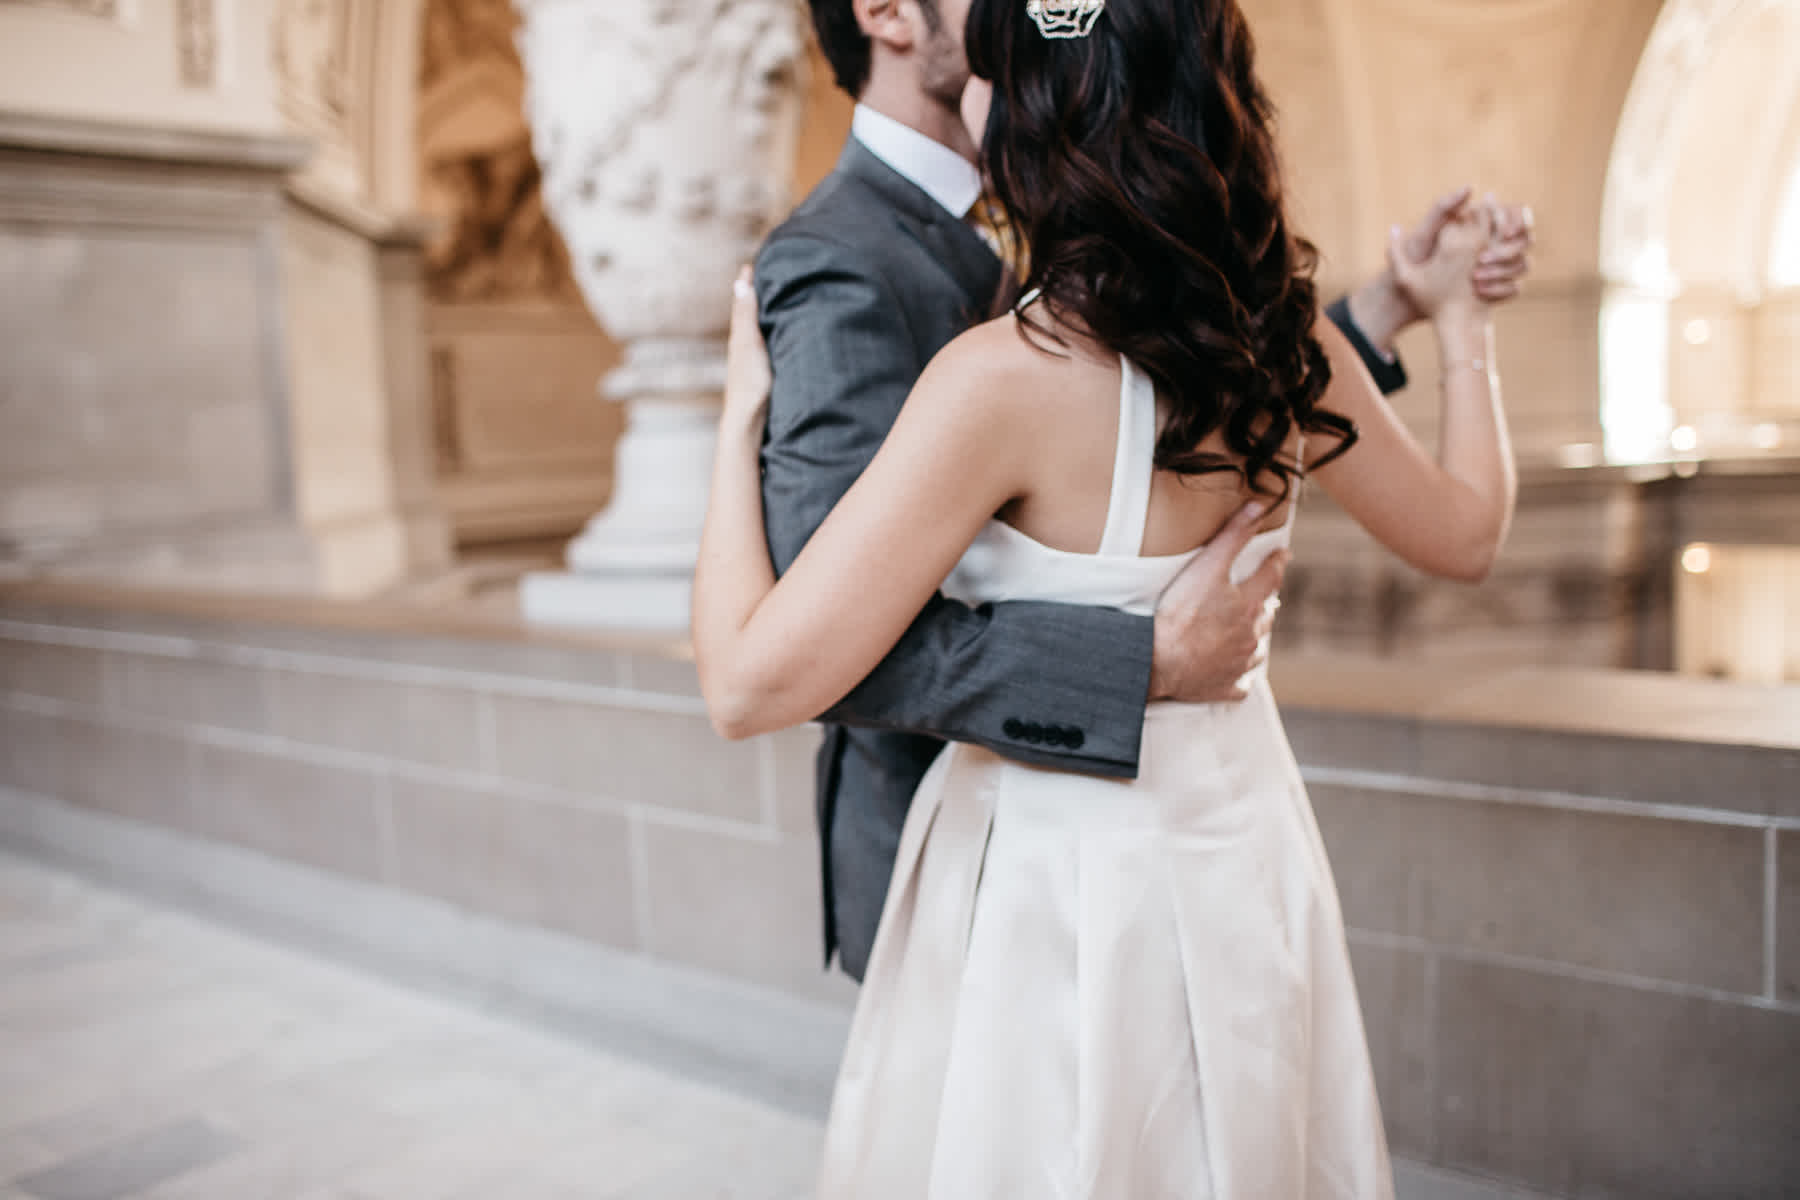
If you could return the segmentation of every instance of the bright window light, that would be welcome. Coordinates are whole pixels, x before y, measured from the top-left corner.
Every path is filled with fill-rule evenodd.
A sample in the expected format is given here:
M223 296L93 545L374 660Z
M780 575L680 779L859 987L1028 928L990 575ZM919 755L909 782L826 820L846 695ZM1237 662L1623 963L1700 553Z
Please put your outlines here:
M1665 299L1620 290L1608 298L1601 311L1601 418L1606 458L1614 462L1647 462L1666 458L1673 418L1668 396L1669 314Z
M1787 186L1785 201L1777 222L1770 267L1770 283L1776 287L1800 287L1800 164L1796 164Z

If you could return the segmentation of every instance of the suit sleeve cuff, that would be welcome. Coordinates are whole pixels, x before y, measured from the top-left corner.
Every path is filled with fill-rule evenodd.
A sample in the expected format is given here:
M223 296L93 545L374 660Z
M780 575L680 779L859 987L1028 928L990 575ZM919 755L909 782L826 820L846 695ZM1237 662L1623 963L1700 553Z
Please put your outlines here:
M1004 756L1027 763L1125 780L1137 777L1153 652L1153 618L1113 609L1039 605L1035 617L1043 622L1053 613L1070 618L1070 645L1110 646L1106 670L1085 673L1078 688L1058 691L1049 687L1005 691L1009 700L993 706L991 722L974 739Z
M1350 311L1348 297L1340 297L1327 307L1327 315L1344 335L1363 361L1374 381L1384 395L1390 395L1405 388L1409 377L1398 355L1389 355L1376 348L1357 325Z

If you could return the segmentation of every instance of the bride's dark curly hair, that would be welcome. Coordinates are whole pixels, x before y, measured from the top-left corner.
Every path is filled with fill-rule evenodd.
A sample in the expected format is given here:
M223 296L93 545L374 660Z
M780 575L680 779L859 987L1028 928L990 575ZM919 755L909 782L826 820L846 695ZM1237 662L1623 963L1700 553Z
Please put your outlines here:
M1316 250L1287 226L1269 102L1255 75L1252 36L1236 0L1112 0L1089 36L1064 40L1044 38L1027 15L1026 0L973 0L965 32L970 70L995 86L981 157L992 191L1029 251L1028 289L1039 289L1053 322L1090 332L1101 344L1138 364L1154 381L1171 410L1156 447L1156 466L1190 476L1230 470L1256 492L1285 497L1304 469L1284 448L1294 428L1336 441L1315 466L1346 451L1358 435L1352 421L1318 406L1331 376L1327 358L1314 335ZM1222 432L1227 454L1199 448L1215 430ZM1027 313L1027 329L1055 338L1053 331Z

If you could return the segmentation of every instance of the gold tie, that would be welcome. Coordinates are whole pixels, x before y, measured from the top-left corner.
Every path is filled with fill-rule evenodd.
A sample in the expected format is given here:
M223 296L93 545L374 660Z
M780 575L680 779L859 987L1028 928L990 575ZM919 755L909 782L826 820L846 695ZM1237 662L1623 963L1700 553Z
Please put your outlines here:
M1004 209L988 190L984 190L970 209L967 220L1015 279L1022 279L1028 267L1028 256L1016 229L1008 219Z

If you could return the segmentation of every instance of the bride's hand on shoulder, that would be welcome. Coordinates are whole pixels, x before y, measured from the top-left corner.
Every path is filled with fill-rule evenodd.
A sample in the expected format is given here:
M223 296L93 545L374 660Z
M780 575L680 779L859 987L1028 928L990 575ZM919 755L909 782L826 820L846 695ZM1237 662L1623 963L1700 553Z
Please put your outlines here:
M772 384L772 369L766 344L760 329L752 269L745 265L735 281L728 345L727 376L720 431L753 435L759 442L766 419Z

